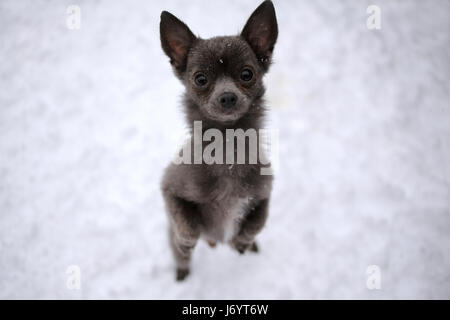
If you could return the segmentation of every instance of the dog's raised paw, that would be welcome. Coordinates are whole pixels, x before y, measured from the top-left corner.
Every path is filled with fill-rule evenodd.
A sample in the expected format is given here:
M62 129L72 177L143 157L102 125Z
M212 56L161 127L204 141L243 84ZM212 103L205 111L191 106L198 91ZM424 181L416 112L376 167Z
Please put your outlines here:
M188 276L190 271L188 270L190 269L182 269L178 268L176 271L176 280L178 281L182 281Z
M253 242L253 243L250 248L249 250L252 252L257 253L259 252L259 248L256 242Z
M238 253L242 255L243 254L248 250L250 249L251 245L251 244L243 242L238 241L234 241L232 244L232 246Z

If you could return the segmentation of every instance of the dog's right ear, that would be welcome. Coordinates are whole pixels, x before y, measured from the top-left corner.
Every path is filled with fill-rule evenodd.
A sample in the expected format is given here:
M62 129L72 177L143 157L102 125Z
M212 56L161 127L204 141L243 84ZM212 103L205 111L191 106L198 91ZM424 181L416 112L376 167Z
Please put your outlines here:
M189 50L192 46L196 38L187 26L187 25L170 13L166 11L161 12L160 31L161 44L164 51L170 59L170 61L179 76L185 71L186 67L187 57Z

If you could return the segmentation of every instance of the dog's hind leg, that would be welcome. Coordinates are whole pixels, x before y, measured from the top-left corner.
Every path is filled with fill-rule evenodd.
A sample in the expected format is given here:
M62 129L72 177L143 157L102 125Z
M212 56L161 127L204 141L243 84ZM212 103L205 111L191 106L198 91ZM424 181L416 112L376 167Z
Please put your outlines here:
M170 245L175 260L176 270L176 280L179 281L184 280L190 271L190 261L192 253L198 239L182 239L178 237L171 226L169 229Z
M199 217L193 204L171 195L165 194L166 205L170 221L169 235L170 239L170 246L175 260L176 268L176 280L179 281L183 280L189 273L189 266L192 252L200 236Z

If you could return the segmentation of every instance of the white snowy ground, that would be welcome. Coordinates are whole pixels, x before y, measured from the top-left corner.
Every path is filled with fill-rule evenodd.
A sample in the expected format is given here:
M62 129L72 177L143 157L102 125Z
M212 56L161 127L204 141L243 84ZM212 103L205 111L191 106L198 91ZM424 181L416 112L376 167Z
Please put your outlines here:
M192 298L197 299L250 298L254 299L353 298L450 298L450 112L449 55L450 1L275 1L280 32L275 54L275 63L266 79L271 112L269 126L280 130L280 159L267 226L259 237L261 254L240 256L225 246L212 250L201 242L194 253L191 276L183 283L175 283L166 236L167 223L158 184L163 170L175 151L185 123L178 102L183 88L173 75L159 44L159 15L164 8L179 16L201 37L237 33L260 1L15 1L0 2L0 298ZM381 9L381 31L366 29L367 5L376 3ZM66 26L66 8L71 3L81 7L81 30L69 30ZM70 264L81 267L81 290L68 290L66 269ZM381 272L381 290L367 290L367 266L378 265Z

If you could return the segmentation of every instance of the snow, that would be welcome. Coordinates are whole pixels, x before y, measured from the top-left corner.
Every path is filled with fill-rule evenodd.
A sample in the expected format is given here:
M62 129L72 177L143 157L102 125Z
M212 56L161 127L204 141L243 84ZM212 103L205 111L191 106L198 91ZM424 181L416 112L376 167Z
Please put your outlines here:
M450 298L450 166L449 51L450 5L448 1L376 1L381 10L381 30L368 30L366 25L368 1L275 1L280 33L271 70L265 80L270 111L268 126L279 130L280 153L267 225L258 238L260 253L241 256L224 245L211 249L201 241L194 252L191 275L182 283L175 283L172 257L168 250L167 223L159 187L162 171L176 151L185 128L180 106L181 83L174 77L159 42L159 14L166 9L184 20L196 34L206 37L237 33L260 1L162 1L7 1L0 3L0 255L0 298L46 298L255 299L347 299ZM66 8L73 3L81 7L81 30L71 30L66 27ZM81 290L68 290L66 269L73 264L81 269ZM366 269L371 265L380 266L381 290L368 290Z

